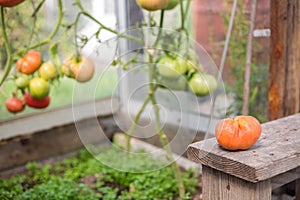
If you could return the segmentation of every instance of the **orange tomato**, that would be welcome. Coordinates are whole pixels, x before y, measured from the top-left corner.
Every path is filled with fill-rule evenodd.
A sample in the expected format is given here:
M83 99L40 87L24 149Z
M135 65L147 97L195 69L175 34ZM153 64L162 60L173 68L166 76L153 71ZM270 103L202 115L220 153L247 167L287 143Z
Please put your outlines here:
M41 64L41 60L42 61L40 53L36 51L29 51L24 57L19 59L16 64L16 67L19 71L28 75L32 74L37 70Z
M65 61L62 70L63 72L66 76L75 78L77 82L85 82L89 81L93 77L95 69L93 61L89 58L84 56L82 56L78 62L76 59L76 57L74 57Z
M244 150L248 149L256 143L256 142L259 138L260 137L262 128L258 120L255 118L251 116L238 116L233 119L227 118L220 121L217 124L215 131L216 138L218 142L224 149L231 150Z

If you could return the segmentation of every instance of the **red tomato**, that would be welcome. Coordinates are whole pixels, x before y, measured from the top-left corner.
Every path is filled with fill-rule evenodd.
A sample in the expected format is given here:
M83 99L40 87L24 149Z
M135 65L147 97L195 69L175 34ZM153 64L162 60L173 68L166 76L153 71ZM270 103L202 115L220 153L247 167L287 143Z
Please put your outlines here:
M16 67L19 71L28 75L32 74L38 69L41 64L41 60L42 61L40 53L36 51L29 51L25 56L17 61L16 66Z
M51 97L47 96L41 99L39 99L32 97L29 93L25 93L24 98L25 101L28 106L33 108L40 109L48 107L50 103L50 98Z
M17 5L23 2L25 0L0 0L0 6L7 7L12 7Z
M251 116L238 116L233 119L227 118L220 121L218 123L216 127L215 132L216 138L218 142L224 149L231 150L245 150L249 148L255 144L259 137L260 137L262 128L258 120L255 118Z
M25 107L23 100L15 97L14 97L7 99L5 105L8 111L12 113L17 113L23 111Z

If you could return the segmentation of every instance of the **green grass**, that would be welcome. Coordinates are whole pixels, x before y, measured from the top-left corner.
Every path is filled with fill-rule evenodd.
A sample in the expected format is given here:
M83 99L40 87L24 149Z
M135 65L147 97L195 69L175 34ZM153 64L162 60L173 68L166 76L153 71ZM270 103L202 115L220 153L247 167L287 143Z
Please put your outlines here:
M160 199L174 199L178 194L177 183L174 177L172 167L165 167L155 171L144 173L137 173L121 172L115 169L106 166L91 156L86 150L82 150L77 155L51 165L41 165L33 162L27 164L28 173L24 175L16 176L10 179L0 179L0 199L20 199L24 200L29 199L51 199L55 200L59 199L63 200L90 199L134 199L145 199L149 200ZM190 170L183 173L183 179L187 192L186 199L191 199L191 196L196 190L198 182L198 173L194 170ZM128 167L133 167L141 166L146 168L155 165L164 165L161 161L155 160L146 155L142 157L135 157L134 161L131 157L128 162L122 164ZM99 154L100 157L109 157L113 160L118 160L125 157L124 153L111 149Z
M13 81L9 80L1 90L0 93L0 121L19 117L35 113L44 112L45 110L49 110L69 105L71 105L74 99L74 103L80 103L86 101L94 101L95 99L99 99L111 96L116 94L116 88L118 79L117 74L117 70L113 68L106 71L99 79L95 76L93 79L88 82L84 83L78 83L72 79L64 77L58 81L53 83L50 90L51 102L49 107L41 110L33 109L27 106L23 112L17 114L13 114L7 111L5 107L5 102L8 97L11 97L12 92L16 89ZM87 95L88 91L90 91L91 95Z

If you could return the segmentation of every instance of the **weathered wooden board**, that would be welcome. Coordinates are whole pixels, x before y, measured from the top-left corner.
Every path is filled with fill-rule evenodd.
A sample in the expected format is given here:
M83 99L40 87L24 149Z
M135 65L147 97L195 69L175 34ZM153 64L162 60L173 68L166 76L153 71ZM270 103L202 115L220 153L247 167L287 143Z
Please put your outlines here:
M79 137L75 124L72 123L67 125L54 128L46 131L38 132L34 134L16 137L8 141L2 141L0 144L0 172L10 168L16 167L30 161L37 161L48 157L66 153L70 152L83 147L82 141ZM80 121L80 126L83 127L80 134L85 134L85 143L97 143L111 138L113 133L119 130L115 124L112 116L104 118L99 118L98 120L105 132L106 135L96 134L95 133L99 132L99 124L94 122L96 121L87 119Z
M269 122L262 125L262 135L256 144L248 150L244 151L226 151L219 146L215 138L213 138L192 144L188 147L188 157L192 160L221 171L243 179L252 182L256 182L272 178L282 173L298 168L300 164L300 114L299 114Z
M108 116L113 114L117 112L120 108L119 101L117 97L111 97L103 99L93 102L87 102L74 105L66 106L62 108L53 109L48 111L27 115L22 117L6 121L0 121L0 141L5 140L19 136L31 134L37 132L41 132L56 127L62 126L73 123L76 116L76 121L87 119L97 116ZM94 109L96 108L102 108L100 109Z

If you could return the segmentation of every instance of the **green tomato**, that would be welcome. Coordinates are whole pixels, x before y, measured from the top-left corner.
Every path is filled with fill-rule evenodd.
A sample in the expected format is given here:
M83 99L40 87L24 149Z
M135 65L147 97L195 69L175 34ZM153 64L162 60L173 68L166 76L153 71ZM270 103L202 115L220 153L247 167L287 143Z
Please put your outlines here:
M169 56L165 56L161 58L157 64L158 71L161 76L171 79L176 79L185 74L187 70L187 66L186 62L183 61L185 60L179 57L175 58L175 59Z
M40 99L44 98L45 97L49 95L50 89L49 84L45 80L41 78L36 77L32 79L31 78L29 85L29 87L30 95L35 98Z
M18 88L20 89L24 89L28 87L29 83L29 79L28 75L24 74L19 75L15 80L15 83Z
M179 1L180 0L169 0L169 4L168 5L165 9L166 10L170 10L174 8L178 5Z
M56 69L54 65L50 62L46 62L44 63L43 63L40 67L38 71L39 72L39 76L45 80L48 80L56 78L58 74Z
M189 87L190 91L194 93L196 95L201 97L209 95L211 93L216 90L217 86L217 82L215 78L211 75L196 73L195 73L189 81Z
M187 81L184 75L180 76L179 78L175 79L169 79L164 77L160 77L158 80L158 82L161 87L173 90L178 90L185 91L187 88Z

